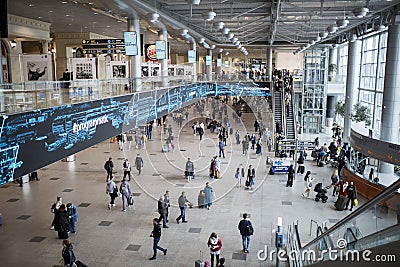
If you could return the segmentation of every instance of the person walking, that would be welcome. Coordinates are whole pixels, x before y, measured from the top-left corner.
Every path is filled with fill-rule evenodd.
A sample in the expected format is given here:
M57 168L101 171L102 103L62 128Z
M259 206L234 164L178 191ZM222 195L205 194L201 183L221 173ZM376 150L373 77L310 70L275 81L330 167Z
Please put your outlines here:
M112 157L109 157L108 162L107 160L104 166L105 171L106 169L107 175L106 182L108 182L109 178L113 176L112 174L114 166L112 159Z
M189 202L186 196L186 193L183 191L181 195L178 199L178 203L180 210L180 215L177 219L176 217L176 221L179 225L179 222L182 218L182 223L186 223L188 222L186 219L186 212L187 206L192 205L190 201Z
M249 142L246 137L247 136L245 136L242 141L241 144L242 142L242 153L243 155L247 155L247 153L249 146Z
M129 159L125 159L123 163L123 170L124 172L123 179L127 178L125 177L127 176L129 177L128 181L132 180L131 179L131 166L128 160Z
M76 234L76 224L79 218L79 217L78 213L77 208L74 204L70 203L68 203L66 207L67 207L67 213L69 217L70 228L70 232Z
M225 147L225 143L224 142L220 140L219 143L219 156L220 158L222 153L223 158L225 158L225 154L224 151Z
M313 177L311 177L311 171L307 171L307 172L304 178L304 181L306 189L304 193L302 193L302 196L308 198L309 198L309 195L313 185L312 183L313 179ZM307 193L307 197L306 195Z
M166 192L164 195L164 200L167 205L166 214L166 220L167 224L169 222L168 217L169 213L170 201L170 197L169 192L167 189Z
M125 212L126 212L126 208L128 203L128 200L132 193L131 191L131 187L129 183L124 178L120 186L119 190L122 196L122 200L123 204L122 211Z
M241 163L237 168L236 170L235 177L238 181L237 182L237 186L239 189L242 185L242 180L245 175L244 173L244 169Z
M64 238L63 243L62 256L64 264L64 266L71 267L75 265L76 258L73 251L73 247L69 240L65 239Z
M115 199L118 195L118 188L115 183L113 178L112 176L108 182L107 181L106 188L106 193L109 194L110 198L111 199L109 204L108 205L108 209L110 209L113 207L115 207Z
M240 140L240 134L238 129L235 134L236 142L236 144L240 144L241 143Z
M59 239L67 239L68 237L68 233L70 230L70 224L68 215L65 204L62 204L59 209L58 211L58 215L57 220L54 227L58 234Z
M193 177L194 179L194 164L190 159L189 157L186 163L185 170L185 175L187 178L188 182L190 182Z
M159 250L163 252L165 256L167 254L167 250L165 247L165 249L159 246L158 244L161 238L161 227L159 223L159 219L158 218L154 218L153 221L153 229L151 233L150 237L153 237L153 256L149 259L151 260L155 260L157 255L157 250Z
M143 166L143 160L140 154L137 154L137 156L135 160L135 165L139 175L141 174L141 170Z
M354 201L357 197L357 193L356 188L353 182L354 181L351 181L346 190L347 190L347 198L348 198L345 209L347 210L350 202L351 202L350 211L352 211L354 205Z
M247 173L247 179L245 184L246 188L247 189L248 189L252 190L253 188L254 181L255 175L255 169L251 166L253 165L249 165L249 167Z
M160 223L162 220L163 226L163 228L168 228L166 222L167 204L165 203L165 199L163 195L159 197L158 204L158 213L160 214L159 221Z
M304 163L305 159L304 158L303 153L300 153L299 157L297 161L298 166L297 173L299 173L304 174L305 168Z
M271 137L268 137L267 142L268 152L271 152L272 148L272 141Z
M222 246L222 240L214 231L210 236L208 240L207 244L210 249L211 261L211 267L214 267L214 257L216 258L217 266L218 266L219 261L219 257Z
M58 215L59 215L58 211L62 204L62 198L58 196L57 195L56 202L52 204L51 208L51 212L54 213L53 221L52 222L50 230L55 230L55 224L58 219Z
M288 170L288 177L286 185L286 187L291 187L293 186L294 174L295 173L294 169L293 164L291 164Z
M332 196L334 197L338 194L339 190L339 178L338 171L339 170L335 169L331 177L331 181L332 181L331 185L333 186L333 192Z
M204 189L205 199L205 207L209 210L210 210L212 205L214 193L213 189L209 184L209 182L206 182L206 185Z
M252 224L250 220L248 220L248 214L246 213L243 214L243 218L239 223L238 228L242 237L242 242L243 250L241 250L245 253L249 253L249 251L251 235L253 235L254 231Z

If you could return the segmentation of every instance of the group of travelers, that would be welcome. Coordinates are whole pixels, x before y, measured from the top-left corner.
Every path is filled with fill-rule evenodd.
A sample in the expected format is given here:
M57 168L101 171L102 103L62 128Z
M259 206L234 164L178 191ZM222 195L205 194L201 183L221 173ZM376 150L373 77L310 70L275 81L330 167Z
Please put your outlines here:
M54 230L58 232L58 238L63 239L68 239L70 233L76 234L77 229L76 228L76 224L79 218L77 208L75 205L70 202L65 205L62 201L62 197L58 196L55 203L53 203L51 207L51 211L54 215L53 220L51 226L51 230Z

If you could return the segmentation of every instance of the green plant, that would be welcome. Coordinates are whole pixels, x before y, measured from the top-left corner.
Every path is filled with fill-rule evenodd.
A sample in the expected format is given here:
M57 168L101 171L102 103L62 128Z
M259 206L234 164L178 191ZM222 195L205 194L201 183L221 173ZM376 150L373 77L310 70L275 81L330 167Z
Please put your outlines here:
M337 65L335 64L329 64L328 67L328 71L331 72L336 72L337 68Z
M342 117L344 117L345 113L345 105L344 101L340 100L341 101L336 102L335 107L335 113L341 116Z
M366 121L365 122L368 127L371 123L370 113L370 109L366 106L364 106L360 103L356 103L353 107L353 112L350 118L356 122Z

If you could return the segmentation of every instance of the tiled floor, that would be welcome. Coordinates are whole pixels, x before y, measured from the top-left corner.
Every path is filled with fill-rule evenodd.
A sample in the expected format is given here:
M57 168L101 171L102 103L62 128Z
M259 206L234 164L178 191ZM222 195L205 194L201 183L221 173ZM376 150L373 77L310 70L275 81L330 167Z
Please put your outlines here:
M274 266L269 262L260 262L257 258L257 252L265 246L274 246L272 230L276 227L278 217L283 217L284 229L295 220L299 221L301 241L305 243L313 238L309 236L310 220L316 220L320 225L327 220L332 224L347 215L349 211L339 212L334 209L331 196L327 203L317 203L311 199L303 199L300 194L305 190L302 176L297 175L292 188L285 187L286 175L268 176L265 160L271 154L265 153L261 158L252 151L246 156L241 155L241 145L236 145L231 135L226 148L231 151L222 165L222 179L212 180L208 177L208 167L215 150L216 134L206 132L202 141L193 136L190 126L184 126L184 130L174 140L175 152L161 153L161 128L154 127L153 142L147 142L147 150L136 150L134 146L121 152L115 143L104 142L77 154L75 162L57 162L39 171L40 180L26 184L21 189L16 183L2 187L0 198L0 211L3 216L3 225L0 229L0 266L14 267L25 266L56 266L61 258L62 242L57 237L57 233L49 229L53 216L49 208L59 195L65 203L71 202L78 206L79 218L76 235L71 234L70 238L77 258L90 266L100 267L113 266L193 266L201 250L209 260L207 241L211 232L215 232L224 240L221 256L227 258L226 266ZM144 160L144 167L140 176L133 169L131 185L135 194L135 207L122 212L121 197L116 198L116 207L108 210L109 197L105 192L105 173L102 167L109 156L113 156L117 182L122 178L122 159L127 158L133 163L137 153L141 154ZM166 256L159 254L156 261L148 261L152 254L152 240L149 236L152 229L152 220L157 217L157 199L169 189L171 197L168 229L162 229L161 246L169 249ZM195 208L187 210L187 224L176 224L175 219L179 214L177 200L182 191L186 192L188 199L196 206L198 194L208 180L215 191L215 200L211 210ZM257 184L254 191L237 188L234 173L240 162L245 166L251 164L256 167ZM255 229L249 254L241 253L241 239L237 226L244 212L249 213ZM329 167L317 168L312 160L305 164L315 175L316 180L328 185L333 169ZM185 163L188 156L194 161L197 177L189 183L183 175ZM243 114L244 125L231 124L234 129L239 129L242 136L247 131L252 132L254 119L250 114ZM266 121L268 128L272 129L271 121ZM169 118L170 123L177 129L177 125ZM201 120L192 114L190 119ZM180 131L174 130L175 136Z

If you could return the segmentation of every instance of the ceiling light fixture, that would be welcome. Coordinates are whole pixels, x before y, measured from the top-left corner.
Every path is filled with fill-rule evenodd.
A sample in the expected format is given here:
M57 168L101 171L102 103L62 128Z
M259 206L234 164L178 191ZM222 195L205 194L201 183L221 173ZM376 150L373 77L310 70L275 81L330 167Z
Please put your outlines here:
M314 40L315 42L319 42L321 39L318 35Z
M365 7L359 7L354 9L352 10L354 11L352 11L355 17L360 18L362 18L366 16L369 11L369 9Z
M199 41L200 44L203 44L205 42L205 38L200 38Z
M326 38L328 35L328 33L324 31L324 32L319 33L319 37L322 39Z
M345 19L339 19L341 20L336 20L336 24L339 28L343 28L347 27L348 23L349 25L349 20Z
M222 53L224 49L222 48L220 48L219 51L219 53Z
M225 35L229 34L230 30L229 28L225 28L224 27L223 32Z
M10 41L10 44L11 48L15 48L17 46L17 42L15 40L11 40L13 41Z
M238 41L238 37L237 39L236 37L232 39L232 43L234 43Z
M187 3L191 5L199 5L201 0L186 0Z
M203 13L203 17L204 17L206 21L211 21L215 18L216 14L215 12L211 11L209 12L208 12L204 14Z
M186 29L182 29L181 31L181 35L184 36L188 33L188 30Z
M215 49L216 45L211 45L210 49L213 49L211 50Z
M338 27L334 25L331 25L327 27L327 31L332 34L336 32L338 29Z
M229 54L228 50L225 54L227 57Z
M221 30L222 30L224 26L224 21L223 23L222 21L218 23L218 29Z
M234 39L234 34L233 33L229 33L228 38L230 41L233 37Z
M354 33L351 35L350 42L355 42L357 39L357 35Z

